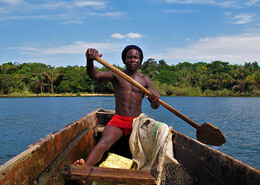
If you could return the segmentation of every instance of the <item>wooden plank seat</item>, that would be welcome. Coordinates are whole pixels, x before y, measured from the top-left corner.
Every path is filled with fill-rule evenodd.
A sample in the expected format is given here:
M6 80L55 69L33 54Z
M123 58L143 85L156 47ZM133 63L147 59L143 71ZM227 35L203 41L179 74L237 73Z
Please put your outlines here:
M66 180L84 180L87 182L91 182L95 181L100 182L111 182L129 184L152 184L155 182L155 178L151 175L150 171L146 170L123 169L113 168L96 167L92 166L91 166L90 166L68 165L63 171L63 175Z

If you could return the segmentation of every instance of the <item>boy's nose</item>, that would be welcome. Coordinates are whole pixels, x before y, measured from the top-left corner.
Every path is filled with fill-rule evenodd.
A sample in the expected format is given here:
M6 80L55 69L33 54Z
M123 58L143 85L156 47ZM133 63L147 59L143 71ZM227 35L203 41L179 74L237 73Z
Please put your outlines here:
M131 57L131 60L134 61L137 59L135 57Z

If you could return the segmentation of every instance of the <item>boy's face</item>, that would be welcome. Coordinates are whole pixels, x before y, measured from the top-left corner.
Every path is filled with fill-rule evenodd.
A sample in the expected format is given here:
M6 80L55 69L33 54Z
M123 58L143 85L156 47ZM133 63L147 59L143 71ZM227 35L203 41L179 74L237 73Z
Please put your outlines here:
M126 54L126 58L124 63L125 63L127 69L134 71L134 70L138 69L138 68L140 65L141 64L140 55L139 51L135 49L132 49L128 50Z

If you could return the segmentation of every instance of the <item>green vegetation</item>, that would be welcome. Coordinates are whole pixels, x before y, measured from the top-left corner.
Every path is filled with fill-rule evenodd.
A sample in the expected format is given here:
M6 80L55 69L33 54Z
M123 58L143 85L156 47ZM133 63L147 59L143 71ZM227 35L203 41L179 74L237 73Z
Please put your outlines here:
M153 59L149 59L143 62L140 71L151 78L155 88L161 95L178 96L260 96L260 68L257 62L249 63L245 62L245 65L232 65L227 62L218 61L214 61L210 63L200 62L194 64L187 62L180 63L176 65L168 65L163 59L158 62ZM113 93L112 83L100 83L90 79L86 72L85 67L81 66L54 67L40 63L27 63L19 64L10 62L0 65L0 95L19 96L32 96L37 94L46 96L56 94L75 94L79 97L81 93ZM107 71L104 67L98 70L103 71ZM115 66L122 70L119 66Z

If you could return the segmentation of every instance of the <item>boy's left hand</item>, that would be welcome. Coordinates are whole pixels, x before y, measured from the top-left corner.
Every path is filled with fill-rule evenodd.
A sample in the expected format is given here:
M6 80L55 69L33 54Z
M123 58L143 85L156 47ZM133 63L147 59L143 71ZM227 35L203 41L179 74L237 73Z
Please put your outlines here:
M160 95L157 91L153 90L151 90L150 93L151 94L146 96L150 101L155 102L159 99L160 99Z

